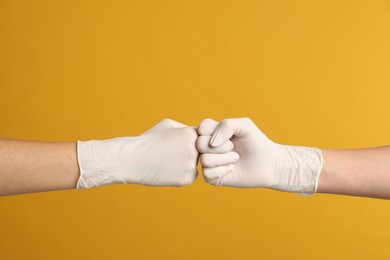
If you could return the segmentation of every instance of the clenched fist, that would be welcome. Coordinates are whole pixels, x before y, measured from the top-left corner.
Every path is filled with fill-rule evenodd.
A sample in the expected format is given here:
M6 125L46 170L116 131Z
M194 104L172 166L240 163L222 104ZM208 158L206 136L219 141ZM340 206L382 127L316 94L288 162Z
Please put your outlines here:
M197 148L201 154L200 159L203 168L203 172L206 182L213 185L220 186L229 186L247 188L260 187L292 192L298 193L304 195L314 194L317 188L319 176L321 171L322 163L322 157L321 150L317 148L281 145L273 142L248 118L237 118L233 119L226 119L219 123L210 119L203 120L198 127L198 133Z
M155 186L183 186L191 184L197 178L197 168L198 152L196 148L197 135L196 130L183 124L172 120L167 119L162 121L141 135L134 137L123 137L100 141L96 140L84 142L78 142L78 160L81 174L77 184L77 188L88 188L92 187L119 183L132 184L139 184Z

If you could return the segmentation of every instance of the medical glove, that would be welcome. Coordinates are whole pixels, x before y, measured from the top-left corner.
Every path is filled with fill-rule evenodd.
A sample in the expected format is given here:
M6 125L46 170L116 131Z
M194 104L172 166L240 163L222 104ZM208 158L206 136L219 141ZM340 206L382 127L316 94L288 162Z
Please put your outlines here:
M219 123L210 119L203 120L198 127L198 134L197 149L201 152L200 161L202 165L204 177L207 183L218 186L228 186L246 188L252 188L259 187L297 193L303 195L311 195L316 192L319 178L322 166L322 153L320 149L311 147L293 146L278 144L272 141L248 118L236 118L234 119L226 119Z
M139 136L131 137L123 137L106 140L95 140L83 142L79 141L77 146L78 152L78 160L80 171L80 177L77 184L78 189L95 187L99 186L115 184L138 184L154 186L175 186L179 187L191 184L197 178L197 167L198 153L196 149L197 134L195 129L175 121L167 119L162 121L149 130Z

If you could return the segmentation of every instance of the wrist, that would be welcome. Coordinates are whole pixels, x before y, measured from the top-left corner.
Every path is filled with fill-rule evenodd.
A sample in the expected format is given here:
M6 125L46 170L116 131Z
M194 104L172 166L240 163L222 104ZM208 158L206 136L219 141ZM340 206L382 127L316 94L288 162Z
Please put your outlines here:
M282 145L281 155L278 159L284 167L280 167L277 177L279 181L280 190L297 193L301 195L312 195L316 193L323 162L321 149L313 147L295 146Z
M104 140L78 141L77 143L78 161L80 172L80 176L77 185L77 189L89 188L94 187L114 184L125 183L120 173L116 168L122 163L120 162L121 156L116 152L118 151L116 138L112 139Z

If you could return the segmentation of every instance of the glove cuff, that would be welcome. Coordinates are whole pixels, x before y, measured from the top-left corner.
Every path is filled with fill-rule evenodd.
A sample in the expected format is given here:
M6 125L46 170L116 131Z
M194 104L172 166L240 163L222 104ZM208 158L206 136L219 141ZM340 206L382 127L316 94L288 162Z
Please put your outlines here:
M117 180L115 176L111 174L110 166L105 162L100 162L99 159L101 159L103 154L107 152L110 146L111 140L105 140L101 141L97 140L93 140L91 141L84 141L86 142L78 141L77 144L77 153L80 175L76 188L78 189L82 189L113 184L118 183L122 182ZM99 146L99 149L96 149L96 146Z
M312 195L316 193L323 162L322 153L319 148L298 146L283 146L283 152L285 160L283 173L280 174L278 186L282 190L295 193L306 196Z
M323 162L322 153L319 148L311 148L307 147L307 150L302 157L301 165L300 169L297 174L302 177L302 190L296 193L301 195L306 196L314 195L317 191L319 179L322 168Z

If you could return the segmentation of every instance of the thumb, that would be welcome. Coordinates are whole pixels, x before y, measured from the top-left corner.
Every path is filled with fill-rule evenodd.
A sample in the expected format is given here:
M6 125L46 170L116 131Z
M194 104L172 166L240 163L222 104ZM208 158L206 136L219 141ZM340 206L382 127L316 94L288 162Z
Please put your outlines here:
M251 132L252 126L255 124L248 118L233 118L231 119L226 119L221 122L215 130L210 141L210 145L213 147L217 147L220 146L226 142L234 136L241 138L246 136Z

